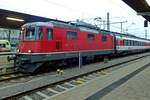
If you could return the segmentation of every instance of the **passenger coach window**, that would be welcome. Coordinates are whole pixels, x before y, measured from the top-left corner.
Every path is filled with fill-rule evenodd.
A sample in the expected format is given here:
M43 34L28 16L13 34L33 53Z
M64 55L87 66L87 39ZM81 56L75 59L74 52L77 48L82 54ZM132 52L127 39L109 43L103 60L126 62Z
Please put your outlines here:
M133 46L133 40L131 40L131 44L129 45Z
M128 40L128 46L131 46L131 40Z
M128 40L124 40L125 47L126 46L128 46Z
M107 41L107 36L102 36L102 41Z
M52 29L48 28L46 31L46 39L48 40L52 40L53 38L53 33Z
M95 39L94 34L88 34L88 40L94 40Z
M77 32L73 32L69 31L67 33L67 39L70 40L76 40L77 38Z

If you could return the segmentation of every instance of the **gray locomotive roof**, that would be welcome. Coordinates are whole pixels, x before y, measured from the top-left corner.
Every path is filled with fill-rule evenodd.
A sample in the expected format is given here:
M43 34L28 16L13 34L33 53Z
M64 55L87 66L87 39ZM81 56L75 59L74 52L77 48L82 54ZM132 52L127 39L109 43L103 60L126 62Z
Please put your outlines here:
M55 26L58 27L71 29L75 30L79 30L79 28L74 25L70 24L72 23L66 23L68 22L65 23L53 21L49 21L51 22L45 22L48 23L52 23L54 27Z
M21 27L23 27L36 26L48 26L53 27L53 24L52 23L40 22L32 22L30 23L25 24Z
M42 26L55 27L68 28L68 29L79 30L79 28L74 25L70 24L66 22L67 23L58 22L52 21L48 21L50 22L34 22L25 24L21 27L35 26Z

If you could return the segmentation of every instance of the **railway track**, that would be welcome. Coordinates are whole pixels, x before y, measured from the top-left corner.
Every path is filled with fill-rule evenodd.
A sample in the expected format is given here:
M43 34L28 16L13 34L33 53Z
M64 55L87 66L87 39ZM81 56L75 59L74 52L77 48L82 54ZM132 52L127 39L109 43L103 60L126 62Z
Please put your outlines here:
M44 87L44 88L32 91L29 91L31 92L25 94L21 94L21 95L17 97L9 98L9 100L48 100L48 98L56 96L64 92L66 92L70 90L71 89L78 87L78 86L93 80L103 75L107 75L109 73L106 71L101 70L103 71L98 71L81 77L81 76L77 78L72 78L74 79L67 80L63 82L58 83L50 86Z
M16 80L22 78L24 78L31 75L27 74L25 74L17 72L11 72L13 73L9 73L0 75L0 82L7 82L12 80Z
M100 77L108 74L115 70L123 67L127 65L134 64L132 63L138 62L145 57L146 57L148 56L144 56L131 60L126 61L119 64L116 64L112 66L109 66L109 67L97 70L86 73L76 76L66 79L59 81L55 83L51 84L38 88L28 91L24 92L14 96L7 98L5 99L10 100L47 100L51 98L53 98L53 97L70 90L71 89L73 89L83 84L91 81L96 79Z

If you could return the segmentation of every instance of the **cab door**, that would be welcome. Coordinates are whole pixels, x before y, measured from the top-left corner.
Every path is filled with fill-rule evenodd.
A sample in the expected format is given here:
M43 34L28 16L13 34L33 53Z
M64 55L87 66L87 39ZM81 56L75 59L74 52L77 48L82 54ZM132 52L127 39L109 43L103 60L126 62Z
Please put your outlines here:
M55 51L55 47L54 36L54 30L50 27L46 27L45 30L45 38L46 36L45 41L45 51L49 53Z

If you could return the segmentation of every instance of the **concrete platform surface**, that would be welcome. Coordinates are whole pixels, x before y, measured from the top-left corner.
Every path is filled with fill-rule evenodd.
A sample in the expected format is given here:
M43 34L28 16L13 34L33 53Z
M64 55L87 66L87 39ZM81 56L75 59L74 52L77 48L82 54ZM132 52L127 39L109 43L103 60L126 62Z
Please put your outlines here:
M70 90L55 96L51 98L48 99L51 100L150 100L150 57L147 57L147 58L139 60L138 62L132 63L126 66L119 69L113 71L105 75L103 75L97 78L76 87Z
M99 100L150 100L150 65L149 67L134 77L130 80L128 81L124 84L113 91L109 93L109 94Z

